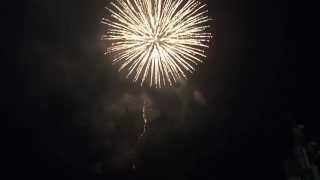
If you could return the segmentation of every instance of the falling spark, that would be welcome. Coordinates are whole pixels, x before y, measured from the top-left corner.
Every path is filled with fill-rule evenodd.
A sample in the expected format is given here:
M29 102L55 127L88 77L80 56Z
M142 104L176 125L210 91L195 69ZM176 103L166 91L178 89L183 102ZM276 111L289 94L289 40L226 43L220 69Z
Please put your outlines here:
M142 107L142 112L144 123L143 131L140 136L141 137L143 137L146 132L147 125L148 123L148 119L146 113L146 107L147 103L146 105L146 100L144 100L143 109Z
M204 49L209 47L209 41L212 36L207 31L210 27L208 24L211 19L207 16L206 4L200 2L196 0L114 0L111 4L111 8L106 8L110 15L108 18L103 18L101 22L109 27L106 33L102 36L102 40L109 40L112 46L108 47L105 54L112 54L114 58L112 63L119 66L119 71L123 71L127 72L127 77L136 82L140 81L141 85L148 81L149 86L159 88L167 86L171 86L179 80L188 78L187 75L196 71L196 67L206 57Z
M146 97L143 97L142 116L144 123L143 129L142 133L141 133L139 138L143 138L147 130L147 128L150 122L152 121L154 112L151 99L149 97L145 96Z
M154 118L155 117L154 113L155 113L153 108L153 104L151 100L148 96L144 96L143 98L142 113L143 123L144 121L143 129L141 133L139 134L137 143L137 147L143 143L144 142L143 140L145 135L147 131L147 128L150 123ZM132 168L135 172L136 171L137 165L135 160L132 164Z

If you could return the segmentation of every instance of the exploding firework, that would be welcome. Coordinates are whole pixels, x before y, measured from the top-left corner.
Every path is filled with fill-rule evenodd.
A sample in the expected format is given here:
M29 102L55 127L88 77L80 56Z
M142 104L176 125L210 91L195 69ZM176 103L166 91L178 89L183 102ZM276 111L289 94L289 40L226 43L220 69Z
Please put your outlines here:
M179 80L188 78L188 74L192 74L196 70L196 66L201 63L206 56L204 51L208 46L212 34L207 32L210 19L207 14L206 5L196 0L114 0L109 7L105 7L109 13L108 17L102 19L102 23L107 25L108 29L102 37L103 40L107 40L111 42L111 46L107 48L106 54L110 54L114 57L113 64L118 65L120 71L126 71L127 77L136 82L140 81L142 85L147 82L150 87L162 88L168 85L171 86Z

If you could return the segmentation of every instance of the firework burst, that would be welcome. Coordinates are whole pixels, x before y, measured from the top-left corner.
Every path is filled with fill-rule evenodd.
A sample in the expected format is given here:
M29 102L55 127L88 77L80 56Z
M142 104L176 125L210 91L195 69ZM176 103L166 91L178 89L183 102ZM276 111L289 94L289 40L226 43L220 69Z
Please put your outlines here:
M118 65L120 71L125 71L127 74L127 78L133 79L134 82L147 83L151 87L161 88L168 85L171 86L180 79L187 79L189 74L193 73L196 69L196 67L206 57L204 49L208 47L209 41L212 36L207 31L210 26L208 23L210 19L207 14L206 5L196 0L114 0L107 9L109 16L102 19L102 23L108 26L106 33L102 37L103 40L107 40L111 42L111 46L107 48L106 54L110 54L114 57L113 64Z

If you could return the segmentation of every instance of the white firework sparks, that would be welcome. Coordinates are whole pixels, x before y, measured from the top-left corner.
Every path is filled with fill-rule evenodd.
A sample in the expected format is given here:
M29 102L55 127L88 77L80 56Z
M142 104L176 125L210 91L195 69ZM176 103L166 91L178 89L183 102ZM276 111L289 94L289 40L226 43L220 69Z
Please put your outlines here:
M160 88L167 85L171 86L180 79L188 79L187 75L192 73L196 70L195 67L206 57L204 49L208 47L209 41L212 36L207 31L210 27L208 23L210 19L207 14L206 5L196 0L114 0L111 4L110 8L106 7L110 15L106 18L102 18L102 23L107 25L108 29L101 39L110 41L113 44L106 50L106 54L113 54L113 64L118 64L120 71L126 71L127 77L133 79L134 82L140 81L142 86L146 81L152 87Z

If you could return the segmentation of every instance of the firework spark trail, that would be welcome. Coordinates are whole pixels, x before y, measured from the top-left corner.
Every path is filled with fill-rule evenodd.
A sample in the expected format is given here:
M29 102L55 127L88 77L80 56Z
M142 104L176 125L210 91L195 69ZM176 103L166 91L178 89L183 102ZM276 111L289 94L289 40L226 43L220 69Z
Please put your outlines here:
M160 88L167 85L171 86L180 79L188 79L187 75L192 73L196 70L196 66L204 61L202 59L206 57L204 49L208 48L209 40L212 36L207 31L209 27L208 23L210 19L207 14L206 5L196 0L114 0L111 4L111 8L105 7L110 15L108 18L103 18L102 23L107 25L108 29L101 39L110 41L113 44L106 50L106 54L112 54L114 57L113 64L118 65L120 71L127 71L127 78L131 78L135 82L140 81L142 86L146 81L152 87Z
M147 131L147 128L149 124L152 120L152 112L153 114L152 102L150 98L146 96L144 96L143 99L142 112L142 116L144 123L142 132L140 133L138 137L136 147L132 150L134 151L138 150L136 148L138 147L144 142L143 139ZM136 163L137 163L135 159L132 164L132 169L135 170L136 170L137 166Z
M152 100L147 96L143 97L142 116L144 123L143 130L139 137L139 140L144 137L145 133L146 133L147 129L148 126L153 119L155 115L153 114L156 112L154 112Z
M146 130L148 123L148 118L146 112L147 114L146 110L147 112L147 106L146 108L147 104L147 101L144 99L142 110L142 114L144 122L143 132L140 134L140 138L142 138L146 132Z

